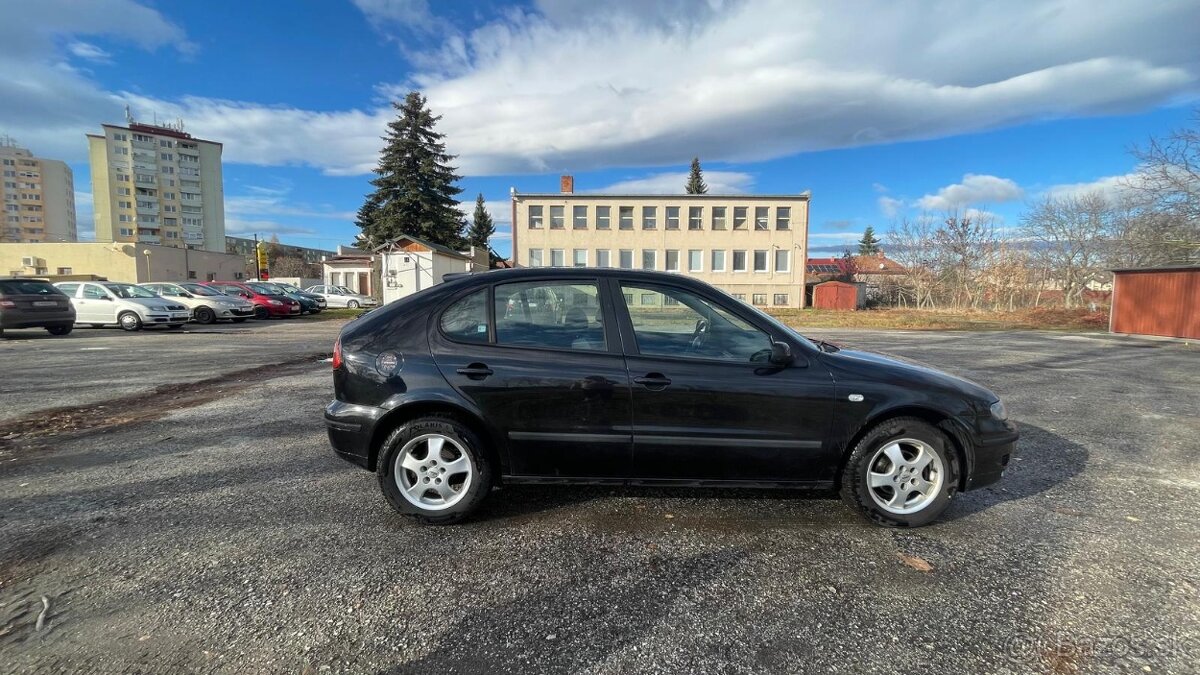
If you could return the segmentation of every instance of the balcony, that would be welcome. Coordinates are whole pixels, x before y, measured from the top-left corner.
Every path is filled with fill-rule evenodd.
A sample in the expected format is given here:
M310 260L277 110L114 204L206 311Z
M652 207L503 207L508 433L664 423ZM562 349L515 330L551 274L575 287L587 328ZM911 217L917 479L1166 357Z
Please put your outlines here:
M137 214L142 215L155 215L159 214L159 206L138 206L136 209Z
M154 177L146 176L137 176L135 179L135 185L157 187L157 182Z
M139 140L131 140L131 145L135 148L146 148L152 150L156 150L156 143L152 140L147 141Z

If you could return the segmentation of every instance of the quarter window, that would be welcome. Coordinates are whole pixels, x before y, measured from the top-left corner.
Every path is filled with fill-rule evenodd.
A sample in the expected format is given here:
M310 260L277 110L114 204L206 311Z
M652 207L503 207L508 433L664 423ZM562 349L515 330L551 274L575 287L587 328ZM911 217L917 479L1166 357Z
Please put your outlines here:
M600 351L606 349L604 334L600 311L598 286L593 283L544 282L540 281L503 284L495 287L496 344L522 347Z
M767 335L726 309L688 291L671 287L622 284L622 294L626 301L639 353L644 356L658 356L709 359L745 363L767 361L771 352L771 341Z
M487 289L485 288L471 294L457 301L444 311L441 318L441 329L450 338L460 342L485 343L489 341L487 307Z

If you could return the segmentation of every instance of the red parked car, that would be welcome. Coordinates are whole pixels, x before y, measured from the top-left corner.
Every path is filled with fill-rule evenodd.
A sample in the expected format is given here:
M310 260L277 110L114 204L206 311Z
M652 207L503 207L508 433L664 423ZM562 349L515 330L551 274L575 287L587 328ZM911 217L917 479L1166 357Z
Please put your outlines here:
M225 294L242 297L252 302L255 307L255 318L260 320L275 317L292 317L301 315L301 308L300 303L284 295L271 286L254 282L228 281L210 281L203 284L212 287Z

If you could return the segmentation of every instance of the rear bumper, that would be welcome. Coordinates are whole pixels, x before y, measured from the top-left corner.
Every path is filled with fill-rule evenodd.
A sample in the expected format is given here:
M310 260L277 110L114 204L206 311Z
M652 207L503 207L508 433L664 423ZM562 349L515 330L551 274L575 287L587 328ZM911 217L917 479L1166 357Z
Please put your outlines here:
M64 311L15 311L10 309L0 312L0 328L7 328L16 329L66 325L69 326L75 324L76 316L74 310Z
M377 421L382 417L384 410L375 407L351 404L334 400L325 409L324 418L330 443L335 453L341 458L365 469L371 470L371 442Z
M1006 422L1004 431L980 437L974 441L973 461L970 474L966 486L966 490L972 490L990 485L1000 480L1005 470L1015 455L1019 434L1011 422Z

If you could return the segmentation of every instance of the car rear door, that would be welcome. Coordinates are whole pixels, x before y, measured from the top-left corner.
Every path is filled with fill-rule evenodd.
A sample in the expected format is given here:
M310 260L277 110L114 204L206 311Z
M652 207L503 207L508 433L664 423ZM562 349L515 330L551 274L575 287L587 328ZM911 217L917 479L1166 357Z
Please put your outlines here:
M600 280L583 278L550 278L504 283L463 293L432 319L430 343L434 359L450 385L477 406L505 446L511 476L620 480L628 475L631 451L630 386L610 304L602 302Z
M816 361L797 353L795 362L785 367L769 363L772 339L781 339L737 311L735 301L676 285L620 280L617 303L632 384L634 463L634 478L772 482L823 480L832 477L827 441L832 419L833 383L830 374Z

